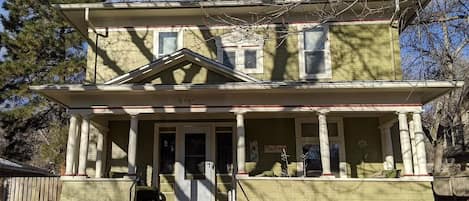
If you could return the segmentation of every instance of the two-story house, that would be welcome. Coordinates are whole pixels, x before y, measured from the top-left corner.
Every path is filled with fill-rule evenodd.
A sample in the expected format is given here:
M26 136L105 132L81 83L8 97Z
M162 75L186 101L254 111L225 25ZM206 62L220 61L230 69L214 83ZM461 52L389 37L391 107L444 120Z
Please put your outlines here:
M88 41L88 56L85 83L78 85L54 85L30 86L34 90L67 108L71 115L66 158L66 171L62 178L62 200L128 200L135 196L135 184L158 187L167 200L184 201L238 200L433 200L421 115L424 104L459 86L461 82L403 80L400 63L399 32L412 19L416 1L351 1L343 6L331 1L284 2L252 0L248 1L164 1L123 3L61 4L55 7ZM331 5L338 10L334 19L319 13L332 13Z

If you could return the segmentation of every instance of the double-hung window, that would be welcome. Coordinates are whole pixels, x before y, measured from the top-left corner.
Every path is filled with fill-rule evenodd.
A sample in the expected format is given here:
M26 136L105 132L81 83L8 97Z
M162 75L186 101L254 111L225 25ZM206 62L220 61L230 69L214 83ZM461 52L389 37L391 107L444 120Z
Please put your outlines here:
M182 48L182 31L173 30L167 29L169 30L155 30L154 35L154 52L155 58L160 58L164 56L172 53Z
M263 45L264 41L262 36L252 33L248 33L244 31L236 31L223 35L217 39L217 49L218 61L229 67L234 69L239 70L245 73L263 73Z
M299 48L300 52L299 56L300 64L300 77L303 79L330 79L332 76L330 60L328 37L328 27L324 25L322 26L317 25L311 27L305 26L299 28L302 30L299 34Z

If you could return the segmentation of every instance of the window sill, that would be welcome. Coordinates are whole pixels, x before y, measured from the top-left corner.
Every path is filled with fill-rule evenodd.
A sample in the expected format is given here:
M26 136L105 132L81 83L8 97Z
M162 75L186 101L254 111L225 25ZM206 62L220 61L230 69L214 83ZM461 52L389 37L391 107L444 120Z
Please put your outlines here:
M318 80L322 79L326 80L330 80L332 79L332 75L328 73L323 73L325 74L312 74L300 75L301 79L306 80Z

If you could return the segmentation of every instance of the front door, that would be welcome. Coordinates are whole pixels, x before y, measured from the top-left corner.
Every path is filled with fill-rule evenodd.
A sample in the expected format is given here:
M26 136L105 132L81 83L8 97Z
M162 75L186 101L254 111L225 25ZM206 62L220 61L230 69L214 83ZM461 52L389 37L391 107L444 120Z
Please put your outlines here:
M211 136L210 127L198 126L182 126L182 132L178 133L180 135L178 144L181 151L177 160L182 164L177 168L176 179L176 184L179 188L179 192L176 192L177 200L180 201L209 201L214 200L215 181L215 176L214 172L215 168L212 156Z

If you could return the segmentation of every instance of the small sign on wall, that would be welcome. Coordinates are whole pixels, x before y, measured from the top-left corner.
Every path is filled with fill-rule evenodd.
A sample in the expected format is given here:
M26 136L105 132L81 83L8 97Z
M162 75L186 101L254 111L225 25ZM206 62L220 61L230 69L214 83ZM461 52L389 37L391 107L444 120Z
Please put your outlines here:
M264 153L282 153L282 151L283 149L287 150L287 146L285 145L264 145Z

